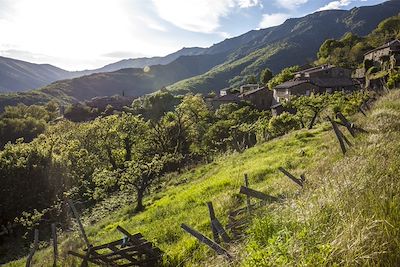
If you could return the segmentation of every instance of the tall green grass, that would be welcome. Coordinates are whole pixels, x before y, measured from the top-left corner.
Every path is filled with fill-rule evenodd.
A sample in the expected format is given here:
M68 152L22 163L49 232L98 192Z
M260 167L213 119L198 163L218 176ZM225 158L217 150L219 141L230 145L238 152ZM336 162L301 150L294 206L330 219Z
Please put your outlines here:
M308 182L300 195L288 201L283 205L266 210L253 224L249 231L250 237L244 246L245 250L241 257L245 266L378 266L400 266L400 164L398 160L400 155L400 91L394 91L380 100L370 115L358 121L369 133L361 135L354 141L355 145L345 157L335 162L329 157L321 158L315 169L308 174Z

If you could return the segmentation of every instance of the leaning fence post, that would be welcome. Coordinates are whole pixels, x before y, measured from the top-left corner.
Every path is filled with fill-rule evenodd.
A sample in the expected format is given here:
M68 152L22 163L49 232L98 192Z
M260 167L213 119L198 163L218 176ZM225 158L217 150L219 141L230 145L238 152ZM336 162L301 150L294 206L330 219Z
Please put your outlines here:
M53 242L53 265L54 267L57 266L58 249L57 244L57 231L55 223L53 223L52 222L51 227Z
M212 203L213 202L207 202L208 207L210 216L211 226L215 242L218 243L220 242L219 236L221 236L223 241L228 244L231 240L222 225L216 217Z
M337 118L339 118L350 133L354 138L355 136L355 132L352 126L348 120L346 118L341 112L339 112L336 114Z
M36 229L34 231L34 242L33 247L30 252L27 258L26 267L31 267L31 262L34 255L38 247L39 239L39 231L40 230Z
M274 202L279 201L279 198L265 194L261 192L251 189L247 187L241 186L239 193L259 199L265 201Z
M300 186L303 187L303 183L305 179L305 177L304 176L300 176L301 178L299 179L297 178L282 167L279 167L278 170L280 171L284 174L295 183Z
M331 123L334 131L340 144L340 145L343 155L346 153L346 148L343 140L342 135L339 129L338 128L337 124L328 116L327 119L328 117L328 119Z
M181 228L196 238L201 242L205 244L215 251L217 252L217 254L226 256L227 258L231 260L232 258L228 251L223 248L218 244L195 230L184 224L181 224Z
M215 228L213 224L213 220L216 219L215 214L212 203L211 202L207 202L208 210L209 210L210 220L211 229L213 234L213 238L216 243L220 243L220 241L217 229Z
M82 224L80 220L79 214L74 205L72 201L70 200L68 200L68 203L73 212L75 218L76 218L82 237L83 238L85 243L88 248L90 247L90 243L89 242L86 234Z
M246 199L247 205L248 213L251 214L251 200L249 195L246 195ZM246 174L244 174L244 178L245 186L246 187L248 188L249 186L248 175Z
M366 118L367 116L366 114L360 105L359 110Z

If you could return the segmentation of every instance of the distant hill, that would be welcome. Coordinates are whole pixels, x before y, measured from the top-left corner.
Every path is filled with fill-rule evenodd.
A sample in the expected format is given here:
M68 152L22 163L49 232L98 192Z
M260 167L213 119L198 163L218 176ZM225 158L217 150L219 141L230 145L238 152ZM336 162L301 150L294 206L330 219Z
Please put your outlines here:
M97 73L77 78L57 81L49 85L33 91L0 95L0 112L7 105L15 105L18 103L23 103L28 105L36 103L42 104L54 99L66 103L72 103L87 100L97 96L107 96L120 95L123 93L127 96L138 97L153 92L177 81L203 73L225 60L227 54L218 54L214 55L192 56L182 56L168 65L159 65L151 66L147 72L142 68L134 68L124 69L113 72Z
M130 96L139 96L153 92L165 86L170 90L177 93L193 92L208 93L228 86L242 84L246 76L257 74L264 68L268 67L275 73L288 66L306 64L315 60L318 49L325 40L331 38L339 38L349 31L362 36L367 35L384 19L396 15L400 12L400 1L393 0L378 5L356 8L349 10L332 10L316 12L301 18L289 19L281 25L265 29L251 31L240 36L231 38L207 48L186 48L165 57L157 58L130 59L111 64L99 69L90 71L73 73L73 75L82 75L94 72L112 71L120 68L137 67L136 69L127 69L90 75L69 80L62 80L37 90L21 94L0 95L0 110L6 105L14 104L19 102L28 103L42 103L54 98L67 102L83 101L96 96L107 96L124 93ZM143 73L143 66L152 66L149 73Z
M168 64L182 56L197 55L202 54L205 49L195 47L193 48L184 48L178 51L163 57L140 58L134 59L126 59L110 64L98 69L70 72L49 64L36 64L10 58L0 57L0 92L19 92L34 89L45 86L53 82L60 80L79 77L95 73L110 72L126 68L142 68L146 66L159 65L164 65Z
M64 79L68 78L72 76L69 72L51 65L47 64L36 64L14 59L4 57L0 57L0 92L8 92L25 91L31 89L37 88L48 84L57 80Z

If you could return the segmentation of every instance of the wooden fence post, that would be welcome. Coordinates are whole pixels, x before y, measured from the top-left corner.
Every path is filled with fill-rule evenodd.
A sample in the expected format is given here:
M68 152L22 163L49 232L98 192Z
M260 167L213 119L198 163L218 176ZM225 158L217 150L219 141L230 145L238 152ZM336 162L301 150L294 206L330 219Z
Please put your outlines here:
M80 231L81 235L84 240L85 243L88 249L91 246L88 239L82 224L80 220L79 214L74 205L72 201L70 200L68 200L68 203L73 212L75 218L76 218Z
M340 146L343 154L344 156L346 152L346 148L342 136L343 138L343 134L340 131L336 123L328 116L328 120L331 122L333 129L340 144Z
M216 219L215 214L212 203L211 202L207 202L208 209L209 211L210 221L211 229L213 234L213 238L216 243L220 243L220 241L217 229L214 226L212 222Z
M39 231L40 230L36 229L34 231L34 242L33 247L30 252L27 258L26 267L31 267L31 262L34 255L38 247L39 239Z
M246 195L246 201L247 205L248 213L251 214L251 200L250 196ZM248 189L249 185L248 176L247 174L244 174L244 179L245 187L247 187Z
M359 107L359 110L366 118L367 116L363 109L361 108L363 107Z
M271 196L255 190L242 186L241 185L240 192L242 194L243 194L256 198L266 201L274 202L279 200L277 197Z
M356 135L354 130L351 124L341 112L339 112L336 114L337 118L339 118L350 133L354 138L355 136Z
M290 173L282 167L279 167L278 170L280 171L287 176L287 177L298 185L302 187L303 187L303 181L304 183L303 179L305 179L303 175L303 178L301 175L301 179L296 178L295 176Z
M51 228L53 243L53 265L54 267L57 266L58 251L57 240L57 231L55 223L53 223L51 224Z
M231 240L222 225L216 217L215 214L213 207L212 202L207 202L208 207L210 216L211 226L215 242L218 243L220 242L219 236L221 236L223 241L228 244Z
M217 252L217 254L226 256L228 259L232 259L232 257L229 253L228 251L223 248L218 244L205 236L186 225L185 224L181 224L181 228L196 238L201 242L205 244L215 251Z

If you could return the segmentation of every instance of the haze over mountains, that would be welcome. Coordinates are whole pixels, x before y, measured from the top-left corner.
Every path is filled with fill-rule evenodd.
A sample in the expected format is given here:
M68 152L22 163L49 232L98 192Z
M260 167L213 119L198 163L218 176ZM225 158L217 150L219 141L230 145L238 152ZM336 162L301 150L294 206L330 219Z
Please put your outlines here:
M53 98L69 102L83 101L98 96L108 96L120 94L124 91L125 95L138 97L165 87L178 93L183 93L188 91L205 93L218 90L227 86L241 84L248 75L258 74L263 68L268 67L275 73L279 72L282 68L294 65L302 65L315 60L317 51L323 42L329 38L339 38L349 31L362 36L368 34L384 19L396 15L400 12L400 1L393 0L378 5L356 8L349 10L334 10L322 11L300 18L289 19L281 25L261 30L254 30L237 37L225 40L208 48L185 48L165 57L145 58L122 60L99 69L79 72L67 72L52 66L27 63L17 68L5 58L0 58L0 90L17 91L9 88L14 80L21 87L29 85L29 78L35 79L34 87L42 81L42 85L51 80L57 80L91 74L83 77L58 81L42 88L28 93L11 94L0 96L0 109L6 105L21 102L28 104L45 102ZM36 77L36 68L47 70ZM144 66L152 66L148 72L143 71ZM9 62L1 65L1 60Z
M0 57L0 92L12 92L25 91L41 87L49 84L55 81L83 76L95 73L110 72L126 68L144 68L145 66L160 65L164 65L168 64L182 56L200 55L205 48L183 48L183 49L163 57L142 58L128 59L109 64L101 68L96 69L70 72L48 64L36 64L10 58Z

